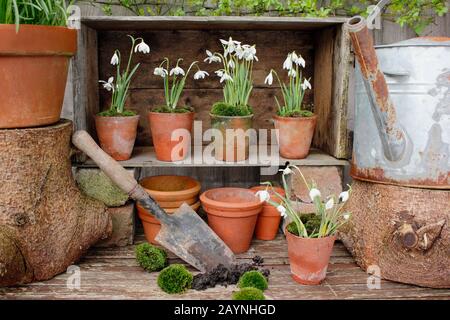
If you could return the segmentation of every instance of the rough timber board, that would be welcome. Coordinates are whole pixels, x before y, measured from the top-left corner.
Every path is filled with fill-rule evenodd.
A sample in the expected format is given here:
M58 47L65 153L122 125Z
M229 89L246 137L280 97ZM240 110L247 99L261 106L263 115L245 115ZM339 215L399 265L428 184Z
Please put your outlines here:
M225 162L217 161L213 164L203 163L194 163L194 161L189 161L189 163L177 163L157 161L153 147L136 147L133 152L132 158L128 160L118 162L125 167L235 167L239 166L244 167L264 167L275 163L275 161L262 162L260 161L253 163L249 161L241 162ZM288 159L280 157L276 159L280 166L285 165L287 161L291 164L302 166L344 166L348 164L349 161L337 159L317 149L312 149L307 158L298 160ZM74 163L73 166L82 167L97 167L90 159L83 163ZM252 157L253 153L249 156Z
M226 287L219 286L203 291L190 290L186 293L181 295L169 295L162 292L156 284L157 273L146 273L137 264L134 257L134 246L119 248L92 248L78 264L81 270L81 285L80 290L69 290L66 285L69 274L62 274L50 280L17 287L5 288L0 288L0 299L157 299L230 299L232 292L236 290L235 285ZM269 289L265 292L267 299L448 299L450 295L450 289L429 289L381 280L381 289L371 290L367 288L367 275L354 263L353 259L340 242L336 243L334 248L325 282L317 286L307 286L299 285L291 279L285 238L280 234L275 241L260 241L254 240L251 248L248 252L238 256L239 261L246 262L255 255L261 255L265 260L265 266L271 270L271 276L269 282ZM180 260L169 254L170 263L180 263ZM141 243L145 241L143 235L138 235L135 243Z

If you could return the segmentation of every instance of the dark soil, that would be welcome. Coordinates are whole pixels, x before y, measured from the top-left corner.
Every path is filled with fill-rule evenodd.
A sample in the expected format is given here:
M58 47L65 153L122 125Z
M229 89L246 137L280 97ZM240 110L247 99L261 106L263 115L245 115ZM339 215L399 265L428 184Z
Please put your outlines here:
M264 259L259 256L256 256L252 259L254 263L246 263L234 265L232 267L228 268L221 264L212 270L208 272L195 275L193 280L192 289L197 290L203 290L220 285L226 286L230 284L237 284L241 275L248 271L254 270L258 270L268 279L270 274L270 270L266 269L259 269L258 266L261 266L264 260Z

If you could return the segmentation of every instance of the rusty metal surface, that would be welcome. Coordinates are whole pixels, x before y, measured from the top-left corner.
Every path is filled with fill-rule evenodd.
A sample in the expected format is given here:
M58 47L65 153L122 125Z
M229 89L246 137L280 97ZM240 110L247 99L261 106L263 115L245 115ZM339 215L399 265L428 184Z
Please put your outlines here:
M366 37L360 33L363 44L356 38L356 46L360 45L360 50L354 49L357 54L367 55L368 59L361 58L356 69L356 100L354 146L351 175L357 179L398 185L444 189L450 189L450 38L435 38L427 37L412 39L388 46L378 46L376 52L367 47L371 42L364 43ZM404 145L395 143L396 137L404 141ZM390 132L390 125L395 130ZM384 79L386 87L380 79Z

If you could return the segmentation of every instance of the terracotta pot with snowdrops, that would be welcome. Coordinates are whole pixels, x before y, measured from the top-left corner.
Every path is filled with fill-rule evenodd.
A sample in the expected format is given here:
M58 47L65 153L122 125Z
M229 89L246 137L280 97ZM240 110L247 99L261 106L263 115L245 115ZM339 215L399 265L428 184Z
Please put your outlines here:
M214 72L220 79L220 83L224 83L223 94L223 101L218 102L213 105L210 113L212 129L215 129L213 133L214 141L215 159L222 161L229 161L233 162L246 160L249 156L249 146L250 142L248 130L252 128L253 111L248 102L253 88L252 81L253 83L252 73L254 61L258 61L255 45L251 46L234 40L230 36L229 40L220 40L223 47L223 53L206 51L207 55L206 61L210 63L220 63L222 68Z
M165 58L158 67L154 69L154 75L161 77L164 83L165 105L157 107L148 113L148 117L152 139L157 159L161 161L173 162L183 160L190 154L191 140L191 136L194 119L194 109L187 106L179 106L179 100L184 88L186 80L188 76L195 67L197 70L194 75L194 80L204 79L209 74L205 71L200 70L197 61L192 62L186 72L181 66L182 59L178 59L174 68L170 69L170 62L168 58Z
M281 88L283 99L281 103L276 96L275 98L278 109L277 113L274 117L274 122L275 128L279 130L278 134L279 150L281 156L290 159L301 159L308 156L317 120L317 116L310 111L303 109L303 101L306 90L311 89L311 85L308 79L304 79L302 75L302 68L305 68L306 63L304 59L294 51L289 53L283 65L283 69L288 73L289 83L282 83L276 71L272 69L264 82L271 85L275 76Z
M292 276L295 281L302 284L313 285L319 284L325 279L328 265L336 237L335 235L338 230L350 218L350 213L343 211L344 203L348 200L351 190L343 192L338 196L332 195L323 200L320 190L318 190L314 182L308 183L299 168L295 166L288 166L283 172L282 176L283 186L285 192L284 196L278 193L272 187L270 183L266 183L267 187L267 194L258 193L261 201L265 200L276 208L284 218L288 218L293 221L286 228L286 235L288 246L288 254ZM299 175L302 179L308 188L311 201L314 205L315 209L314 213L306 215L299 214L296 209L298 206L296 202L301 200L291 198L291 189L287 183L287 179L288 175ZM279 201L272 201L273 194L278 197Z
M105 89L112 93L110 108L96 115L95 120L96 129L101 148L113 158L116 160L126 160L130 158L136 139L139 116L133 111L125 108L127 101L129 87L132 79L139 67L138 63L131 69L132 58L134 53L148 54L151 50L142 38L134 38L130 36L131 42L131 48L126 67L121 69L121 53L116 49L110 63L116 67L116 79L113 75L106 81L100 81Z

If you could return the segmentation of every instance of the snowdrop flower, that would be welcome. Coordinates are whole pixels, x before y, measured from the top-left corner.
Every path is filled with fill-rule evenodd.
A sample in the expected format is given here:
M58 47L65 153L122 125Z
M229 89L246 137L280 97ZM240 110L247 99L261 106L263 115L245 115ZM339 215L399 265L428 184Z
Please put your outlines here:
M116 52L115 52L112 58L111 59L111 65L117 65L119 62L119 58Z
M243 59L245 52L245 51L241 45L237 45L239 46L236 46L235 51L235 56L237 56L239 60Z
M318 197L320 198L321 197L321 193L318 189L314 188L312 188L309 193L310 198L314 201L315 198Z
M244 49L244 53L243 57L248 61L252 61L254 60L258 61L258 59L256 56L256 49L255 45L251 46L247 45L243 45L242 48Z
M167 70L161 67L158 67L154 69L154 75L157 75L163 77L161 78L165 78L167 76L168 72Z
M228 74L222 70L219 70L214 72L222 79L220 79L220 83L224 82L222 81L226 81L230 80L233 81L232 77Z
M284 206L280 205L276 208L279 213L280 211L280 215L284 218L287 217L286 208Z
M306 79L304 79L304 81L301 86L302 86L302 88L303 90L310 89L312 88L310 82Z
M171 69L169 74L170 76L174 75L176 76L180 75L184 76L185 74L185 72L181 67L177 66L176 67Z
M226 49L225 51L225 55L227 55L227 53L232 53L235 51L236 47L240 45L240 42L233 40L230 36L228 41L221 39L220 38L220 42L224 45Z
M290 69L288 73L288 76L295 78L297 74L296 70L292 69Z
M305 68L306 63L302 56L301 55L297 56L297 55L294 51L293 53L292 60L296 65L301 66L304 68Z
M272 70L265 79L264 83L270 85L272 85L273 81L273 79Z
M343 217L346 221L347 220L350 218L350 214L344 214Z
M205 71L199 70L194 74L194 79L196 80L200 79L204 79L207 76L209 76L209 73Z
M259 197L260 201L263 202L268 201L270 199L270 195L268 191L266 190L259 190L261 191L257 191L255 195Z
M339 197L339 201L342 202L346 202L349 198L349 192L347 191L343 191L345 192L340 193Z
M212 63L213 62L219 62L219 63L221 62L221 58L218 56L214 55L211 51L207 50L206 49L207 58L204 59L204 62Z
M228 67L233 69L235 66L235 64L233 60L229 60L228 65Z
M331 198L326 202L325 206L326 210L329 210L333 208L334 204L334 200L335 199Z
M284 168L286 169L281 169L278 171L283 172L283 175L288 175L292 173L293 171L288 167Z
M292 55L290 54L289 53L286 59L283 64L283 69L290 70L291 70L293 66Z
M150 53L150 47L145 43L143 39L141 39L141 41L135 48L135 52L140 52L145 54Z
M103 88L104 88L108 91L114 91L114 87L113 80L114 82L114 77L110 77L107 82L102 80L101 80L98 82L103 83Z

